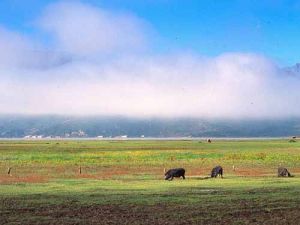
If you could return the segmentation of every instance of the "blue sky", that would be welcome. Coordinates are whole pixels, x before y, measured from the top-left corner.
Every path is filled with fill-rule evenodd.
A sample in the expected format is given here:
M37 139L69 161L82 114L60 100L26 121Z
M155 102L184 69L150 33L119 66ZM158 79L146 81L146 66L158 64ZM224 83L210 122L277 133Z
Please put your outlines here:
M300 1L277 0L269 1L239 1L230 0L226 1L208 0L198 1L200 0L147 0L143 1L135 0L111 0L107 1L83 0L81 2L115 11L122 11L129 12L148 22L159 35L160 41L155 43L152 47L158 52L178 51L182 49L199 53L200 55L215 56L227 52L247 52L263 54L271 58L281 65L290 65L300 61ZM28 0L24 1L16 0L0 0L0 25L13 30L23 33L34 34L38 36L40 31L36 30L33 22L38 18L45 7L49 4L58 1L44 0Z

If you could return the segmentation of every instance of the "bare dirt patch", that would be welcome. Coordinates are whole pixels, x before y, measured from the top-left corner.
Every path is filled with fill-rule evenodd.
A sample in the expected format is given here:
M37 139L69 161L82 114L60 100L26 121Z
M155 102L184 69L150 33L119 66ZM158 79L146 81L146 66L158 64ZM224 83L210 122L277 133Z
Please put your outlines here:
M0 174L0 184L25 183L37 183L46 182L53 178L73 178L104 179L119 179L122 177L136 177L140 176L149 175L154 177L163 179L164 175L164 167L130 167L126 166L110 167L81 167L81 175L79 172L79 167L61 167L54 167L47 170L47 175L41 174L37 171L37 174L28 173L7 175L9 174ZM270 174L270 170L266 169L258 168L260 169L252 168L239 168L234 171L227 168L225 168L224 173L224 178L228 174L238 176L250 177L254 177L265 176ZM197 177L198 178L202 178L210 176L211 167L203 167L201 168L193 167L186 170L186 177L189 178ZM276 176L277 171L274 171L274 176ZM292 170L293 172L297 172L299 170Z
M23 177L17 176L12 175L12 176L9 175L3 176L4 175L0 176L0 184L5 184L22 183L39 183L48 182L49 178L50 177L36 175L22 176Z
M250 176L252 177L265 176L270 173L270 171L266 169L258 168L260 169L252 168L237 168L239 169L235 169L235 171L233 171L234 174L238 176ZM277 175L277 171L274 171L274 175Z
M238 176L261 177L259 176L268 176L271 174L277 175L277 170L272 171L268 168L257 168L239 167L234 169L232 168L227 167L223 167L224 171L224 176L226 177L228 174ZM190 168L187 170L186 171L187 177L199 177L203 176L202 177L210 176L211 171L213 167L203 167L199 168L195 167L194 168Z

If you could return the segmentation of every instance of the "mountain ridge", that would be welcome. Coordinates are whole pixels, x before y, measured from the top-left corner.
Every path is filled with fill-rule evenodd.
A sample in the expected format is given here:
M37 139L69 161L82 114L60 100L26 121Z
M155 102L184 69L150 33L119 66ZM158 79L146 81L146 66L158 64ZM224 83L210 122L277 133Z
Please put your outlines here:
M41 137L63 137L67 138L74 137L115 137L119 136L136 137L160 137L164 138L169 137L273 137L296 136L300 136L300 118L280 119L247 119L242 120L224 119L182 118L136 118L105 116L82 117L76 116L43 116L3 115L0 118L0 138L6 138Z

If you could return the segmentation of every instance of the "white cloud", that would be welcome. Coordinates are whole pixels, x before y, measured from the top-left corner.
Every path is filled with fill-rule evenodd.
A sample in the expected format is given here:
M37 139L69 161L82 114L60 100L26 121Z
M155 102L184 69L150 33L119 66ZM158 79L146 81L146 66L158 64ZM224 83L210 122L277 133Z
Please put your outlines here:
M133 16L128 14L117 13L80 3L61 2L56 4L50 5L45 12L39 23L43 29L53 34L54 37L59 48L79 56L84 56L102 53L111 53L117 51L124 51L141 48L145 43L144 30L145 23Z
M28 37L24 35L8 30L2 27L0 27L0 76L8 76L20 69L46 69L50 67L57 66L61 65L71 60L68 56L59 52L54 51L50 51L46 49L39 43L33 41Z
M2 67L6 67L21 66L27 64L29 59L23 56L25 56L26 50L28 50L32 48L30 41L25 37L17 33L9 31L1 27L0 28L0 50L1 48L0 55L0 66Z
M300 80L296 77L288 76L278 69L274 63L265 57L254 54L236 53L226 53L216 57L209 58L193 54L181 53L169 55L153 55L129 50L145 43L143 22L134 16L117 14L113 12L78 3L64 3L51 5L44 14L39 24L53 35L55 41L53 45L63 51L31 51L38 49L47 49L29 38L1 28L0 33L0 107L0 113L61 114L82 114L121 115L142 117L147 116L163 116L170 117L181 116L204 117L246 117L250 118L300 116L300 108L296 105L299 98Z

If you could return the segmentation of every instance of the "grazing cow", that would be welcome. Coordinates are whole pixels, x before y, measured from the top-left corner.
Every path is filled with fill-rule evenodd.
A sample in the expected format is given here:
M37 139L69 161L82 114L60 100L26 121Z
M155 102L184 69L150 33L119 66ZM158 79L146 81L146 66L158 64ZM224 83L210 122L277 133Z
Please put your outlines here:
M185 169L181 168L175 168L177 169L172 169L168 170L165 174L165 180L173 180L174 177L183 177L181 178L185 179Z
M217 178L218 175L222 177L220 178L223 178L223 168L220 166L216 166L216 167L212 169L211 174L211 178Z
M287 169L283 167L279 167L278 170L278 177L284 177L289 176L287 177L292 177L292 176Z

